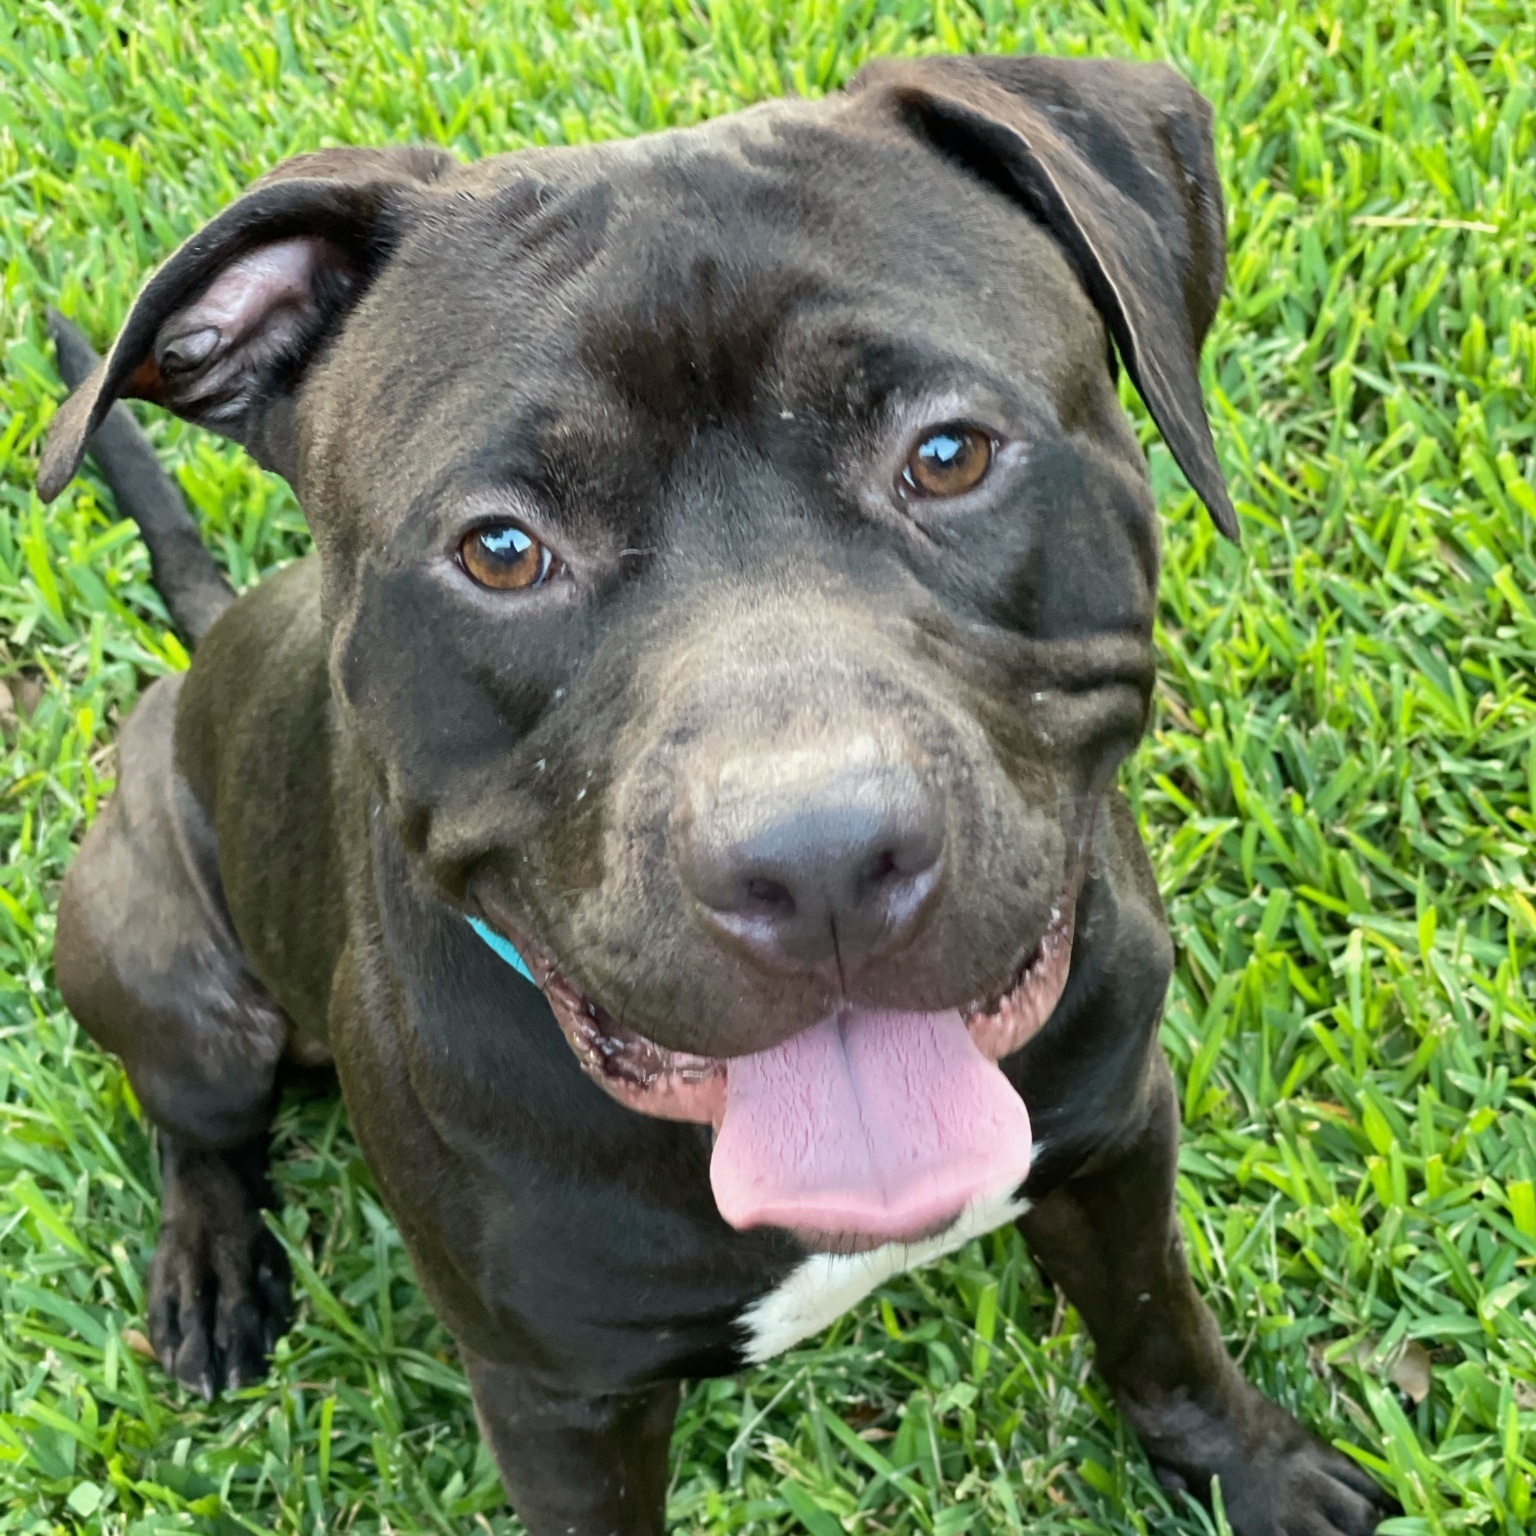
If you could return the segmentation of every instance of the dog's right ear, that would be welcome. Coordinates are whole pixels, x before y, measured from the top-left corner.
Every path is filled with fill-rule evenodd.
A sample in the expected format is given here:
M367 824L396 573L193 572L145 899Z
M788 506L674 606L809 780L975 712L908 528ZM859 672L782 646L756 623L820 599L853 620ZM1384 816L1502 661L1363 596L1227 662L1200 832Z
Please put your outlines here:
M378 149L332 149L296 157L259 179L242 197L181 246L145 283L109 353L55 414L36 481L41 499L51 501L76 473L94 431L118 397L144 398L243 444L263 466L292 478L295 454L292 402L306 365L393 250L405 222L412 191L443 178L458 165L444 150L415 146Z

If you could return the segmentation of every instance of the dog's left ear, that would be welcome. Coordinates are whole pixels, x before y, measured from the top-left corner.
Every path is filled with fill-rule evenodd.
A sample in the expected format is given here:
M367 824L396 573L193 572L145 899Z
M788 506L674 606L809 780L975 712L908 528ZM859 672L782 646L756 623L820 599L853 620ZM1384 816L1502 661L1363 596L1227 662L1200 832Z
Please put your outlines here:
M945 155L1019 202L1061 245L1106 324L1138 390L1178 464L1223 534L1236 542L1240 531L1211 437L1199 382L1199 353L1221 294L1225 269L1224 209L1214 160L1211 106L1175 71L1163 65L1034 57L978 57L878 61L862 70L849 89L894 112L902 123Z

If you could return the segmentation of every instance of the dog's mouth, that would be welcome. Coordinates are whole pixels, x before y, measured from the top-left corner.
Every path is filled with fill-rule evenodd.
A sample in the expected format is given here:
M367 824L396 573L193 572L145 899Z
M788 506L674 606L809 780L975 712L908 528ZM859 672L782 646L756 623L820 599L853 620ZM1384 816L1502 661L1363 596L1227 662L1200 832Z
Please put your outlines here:
M515 941L585 1072L611 1096L632 1110L666 1119L710 1124L716 1132L710 1179L721 1216L734 1227L788 1227L810 1249L848 1253L933 1236L949 1227L968 1205L1015 1192L1027 1175L1032 1151L1027 1110L997 1064L1027 1043L1048 1021L1062 996L1070 970L1076 900L1070 893L1054 909L1039 941L1005 990L960 1009L908 1013L848 1004L775 1046L742 1057L712 1057L667 1049L622 1023L571 985L550 958L518 937Z

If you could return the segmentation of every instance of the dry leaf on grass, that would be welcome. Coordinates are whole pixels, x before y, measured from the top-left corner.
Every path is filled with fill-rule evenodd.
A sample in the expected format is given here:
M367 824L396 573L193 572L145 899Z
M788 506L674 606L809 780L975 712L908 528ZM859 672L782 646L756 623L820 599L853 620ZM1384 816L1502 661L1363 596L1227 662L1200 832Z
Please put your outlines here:
M1431 1359L1429 1351L1418 1341L1409 1341L1398 1354L1390 1369L1390 1380L1416 1405L1423 1402L1429 1394L1431 1385Z
M151 1361L158 1359L149 1339L138 1329L130 1327L124 1329L121 1334L122 1341L136 1354Z
M1379 1340L1368 1336L1339 1351L1328 1345L1314 1345L1309 1351L1316 1367L1324 1371L1351 1365L1385 1377L1416 1405L1424 1401L1430 1393L1432 1377L1432 1362L1429 1350L1420 1342L1412 1339L1399 1348L1389 1360L1381 1359Z

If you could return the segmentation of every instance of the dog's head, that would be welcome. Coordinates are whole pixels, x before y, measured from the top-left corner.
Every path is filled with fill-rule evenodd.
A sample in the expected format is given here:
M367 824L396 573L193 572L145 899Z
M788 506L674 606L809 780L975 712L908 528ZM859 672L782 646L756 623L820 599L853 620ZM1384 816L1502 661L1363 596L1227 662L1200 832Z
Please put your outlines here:
M1116 399L1117 352L1184 471L1225 533L1236 532L1199 396L1198 353L1222 286L1224 239L1207 104L1166 67L1024 58L882 63L826 101L773 103L700 128L598 147L536 151L465 167L435 150L326 151L282 165L183 247L147 283L107 360L58 414L40 478L45 496L62 487L114 397L145 397L237 440L294 483L320 550L334 690L406 849L447 900L499 927L529 958L584 1065L632 1108L719 1122L740 1097L736 1184L771 1164L768 1196L716 1187L727 1215L867 1238L912 1235L981 1186L940 1178L890 1216L783 1195L797 1151L761 1147L777 1119L859 1117L875 1137L904 1094L917 1115L1008 1130L972 1068L1016 1049L1045 1021L1066 980L1074 899L1095 804L1147 718L1158 541L1145 460ZM829 1077L837 1036L853 1062L854 1100L815 1098Z

